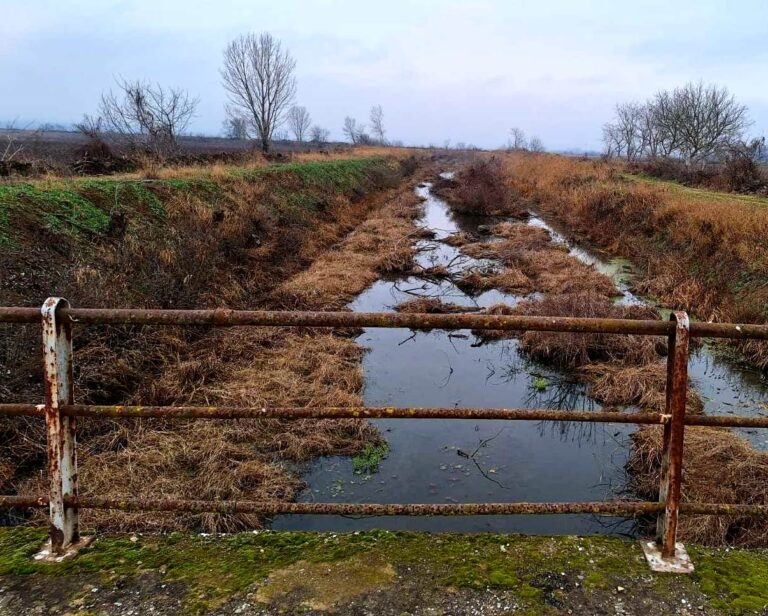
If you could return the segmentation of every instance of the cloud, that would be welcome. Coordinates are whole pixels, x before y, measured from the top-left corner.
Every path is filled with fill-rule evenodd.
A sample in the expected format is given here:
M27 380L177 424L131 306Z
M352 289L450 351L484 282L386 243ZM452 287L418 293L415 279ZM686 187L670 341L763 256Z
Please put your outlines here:
M283 40L298 61L299 101L310 109L314 119L337 135L345 114L364 120L372 104L383 104L389 135L410 142L442 142L447 137L493 147L503 142L511 124L539 134L552 147L598 147L601 127L616 101L645 99L658 89L701 78L727 85L743 102L755 106L756 129L766 130L768 51L763 30L768 20L768 5L761 0L746 0L738 11L715 2L651 0L641 7L623 2L540 0L535 3L492 0L478 2L389 0L385 5L333 0L257 0L163 0L70 0L66 3L44 0L3 8L0 24L0 83L9 84L10 95L0 96L0 116L69 122L94 109L99 93L110 86L114 75L146 78L185 88L202 99L194 131L218 131L223 115L224 96L218 73L222 49L231 38L242 32L268 30Z

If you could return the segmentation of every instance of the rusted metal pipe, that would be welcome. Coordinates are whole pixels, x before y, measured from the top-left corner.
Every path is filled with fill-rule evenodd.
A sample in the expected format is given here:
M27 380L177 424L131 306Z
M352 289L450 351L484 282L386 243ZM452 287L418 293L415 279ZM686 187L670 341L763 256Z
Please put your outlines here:
M768 428L768 417L760 416L740 416L718 415L686 415L685 422L685 426L700 427L730 427L753 428Z
M372 313L290 311L237 311L225 309L205 310L105 309L70 308L62 311L62 315L81 324L187 325L206 326L244 326L373 327L396 327L414 329L497 329L511 331L548 331L648 335L670 335L674 326L667 321L569 317L549 317L476 314ZM690 336L741 339L768 339L768 324L745 324L693 322L690 326ZM34 308L12 307L0 307L0 323L37 323L40 317Z
M51 551L57 554L63 553L68 547L79 540L78 508L65 505L65 498L77 497L76 418L62 415L60 407L74 402L73 395L72 331L70 319L60 317L60 310L68 305L67 300L60 298L48 298L41 308L42 320L43 366L45 397L44 407L47 437L48 477L50 486L50 529Z
M49 505L49 497L46 495L40 495L36 496L32 495L17 495L7 496L0 496L0 509L19 508L47 508Z
M120 309L72 309L63 311L63 316L81 324L185 325L193 326L296 326L319 327L382 327L424 329L498 329L514 331L521 330L668 335L670 327L666 321L564 317L546 317L476 314L374 313L346 312L281 311L237 311L225 309L202 310ZM26 315L26 309L11 308L10 322L35 322L31 314L26 317L28 321L21 321L22 315ZM2 321L5 309L0 307L0 321Z
M0 416L30 416L45 417L45 409L44 405L39 405L16 403L4 403L0 405Z
M0 323L31 323L38 324L40 321L40 310L36 307L0 307Z
M550 514L593 514L631 516L654 514L663 509L663 505L653 502L618 501L614 502L552 503L457 503L425 504L389 504L286 502L226 501L181 500L171 499L133 499L80 497L70 502L81 508L110 509L129 511L142 511L146 510L174 512L183 511L191 512L248 513L269 516L284 514L305 514L387 516L503 515Z
M63 405L61 411L64 416L79 416L95 418L113 418L216 419L261 419L268 418L291 419L385 418L458 419L496 419L500 420L565 421L599 423L662 424L668 421L668 416L660 413L628 412L605 410L588 412L580 411L564 411L545 409L514 409L447 407L409 407L405 408L383 407L275 407L143 406L99 405L75 405ZM685 425L692 427L731 427L768 428L768 416L686 415ZM23 416L44 417L43 405L15 404L0 404L0 416Z
M370 515L382 516L387 515L421 516L430 515L574 514L594 514L628 516L652 515L663 511L664 505L657 502L635 501L570 503L501 503L391 504L308 503L241 501L216 501L161 499L127 499L80 496L76 499L66 498L66 504L84 509L111 509L128 511L207 512L230 513L253 513L269 516L283 514ZM756 517L768 515L768 505L683 502L680 506L680 512L686 515L727 515ZM0 509L17 508L46 508L50 499L45 495L0 496Z
M661 413L625 413L608 410L590 412L541 409L460 408L454 407L413 407L409 408L379 407L213 407L187 406L176 407L162 406L103 406L73 405L64 407L63 413L69 416L108 417L143 417L185 419L197 418L208 419L259 419L270 418L293 419L387 418L398 419L484 419L507 420L560 421L662 424L665 420Z
M768 325L762 324L711 323L707 322L694 321L689 324L689 336L696 338L719 338L742 339L768 339Z
M675 325L675 332L670 335L668 341L666 396L666 413L671 416L671 421L664 424L660 490L659 491L659 502L665 504L665 511L658 517L657 528L657 540L663 558L674 558L676 548L676 536L680 504L686 407L688 382L689 336L689 320L686 312L680 311L670 314L670 319Z
M404 408L382 407L259 407L158 406L82 405L63 405L61 411L64 416L79 416L95 418L130 418L134 417L174 419L262 419L266 418L297 419L314 418L319 419L364 418L479 419L550 421L565 421L597 423L664 424L669 416L660 413L628 412L605 410L590 412L541 409L511 409L454 407L438 408L428 407ZM685 415L685 425L691 427L717 427L768 428L768 416L706 415ZM0 416L23 416L44 417L43 405L7 403L0 405Z

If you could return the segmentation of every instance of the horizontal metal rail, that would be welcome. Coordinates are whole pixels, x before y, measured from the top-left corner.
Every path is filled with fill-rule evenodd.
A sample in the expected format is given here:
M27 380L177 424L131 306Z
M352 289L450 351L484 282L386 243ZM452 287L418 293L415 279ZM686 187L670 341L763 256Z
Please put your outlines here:
M376 419L469 419L523 421L550 421L596 423L615 423L645 425L662 425L668 422L669 415L655 412L624 412L616 410L582 411L571 411L544 409L523 409L468 407L277 407L156 406L81 405L61 406L62 415L69 417L110 418L208 419L334 419L353 418ZM768 428L768 416L702 415L687 415L684 422L686 426L716 427ZM44 405L22 404L0 404L0 416L22 416L45 417Z
M225 309L203 310L118 309L66 308L60 308L59 317L77 324L223 326L276 326L401 328L420 329L460 329L526 331L653 335L669 336L676 328L671 321L597 318L470 314L374 313L287 311L238 311ZM768 339L768 325L720 323L692 322L690 326L690 337L703 337L743 339ZM35 308L0 307L0 323L40 323L40 310Z
M64 498L65 505L81 509L107 509L111 510L236 514L251 514L267 516L286 515L419 516L490 515L537 515L590 514L612 516L633 517L657 514L664 510L665 503L652 501L541 502L483 503L396 504L334 503L299 502L188 500L179 499L109 498L79 496ZM681 502L680 512L692 515L736 515L757 517L768 515L768 505ZM43 508L48 506L49 500L46 495L34 496L0 496L0 508Z
M0 323L42 323L45 404L0 404L0 415L44 417L47 431L49 492L46 496L0 496L0 508L49 507L51 551L60 554L79 541L78 509L109 509L135 511L246 513L268 516L283 514L317 514L370 516L501 515L524 514L593 514L628 516L657 515L657 542L663 559L676 559L678 517L681 513L699 515L768 515L768 505L682 502L681 483L685 427L695 426L768 428L768 416L686 415L690 337L768 340L768 325L690 322L686 312L674 312L668 321L507 315L257 311L207 310L97 309L72 308L64 298L48 298L41 309L0 307ZM329 419L354 418L508 420L640 424L662 425L663 439L658 502L630 501L547 503L370 504L184 500L145 498L107 498L77 495L76 417L104 418L213 419ZM427 408L362 407L116 406L74 404L73 390L72 332L75 324L308 327L503 330L513 332L531 331L666 336L668 345L665 413L604 408L593 412L544 409L443 407Z

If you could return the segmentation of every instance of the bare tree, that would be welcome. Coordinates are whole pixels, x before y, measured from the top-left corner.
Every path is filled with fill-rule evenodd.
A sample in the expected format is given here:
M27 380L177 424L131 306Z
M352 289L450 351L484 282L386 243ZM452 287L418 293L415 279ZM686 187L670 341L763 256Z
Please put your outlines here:
M618 135L622 145L625 156L628 161L632 161L637 159L642 154L643 148L641 129L642 107L634 102L616 105L616 115Z
M231 139L243 140L248 139L248 120L243 116L235 114L231 114L223 121L223 127L225 136Z
M516 150L523 150L527 147L525 134L523 130L516 127L514 127L510 130L509 149Z
M748 140L740 140L729 144L724 163L724 175L728 181L731 190L738 192L743 192L747 193L759 191L768 187L768 176L765 176L760 167L761 161L765 160L768 153L765 136Z
M357 123L355 119L349 116L346 116L344 122L342 132L352 144L359 144L366 141L370 141L370 137L367 136L365 132L365 125Z
M371 108L370 115L370 120L372 136L378 143L382 145L386 143L385 136L386 132L383 123L383 109L381 105L376 105Z
M546 151L542 141L538 136L532 136L529 142L529 151L534 152L541 153Z
M311 123L311 119L306 107L294 105L288 112L288 124L295 137L296 141L302 142L307 138Z
M224 120L222 126L225 136L231 139L248 139L249 135L248 131L249 127L248 120L242 113L240 109L227 105L226 110L227 116Z
M229 43L224 53L224 64L221 70L222 81L233 107L239 109L248 119L259 138L264 152L268 152L270 142L277 127L281 126L284 121L286 112L294 99L296 91L296 82L294 76L295 62L288 51L283 49L281 43L268 33L254 34L243 35Z
M329 131L317 125L316 125L311 128L310 133L310 138L313 143L319 144L323 144L327 143L330 135Z
M3 142L0 142L0 162L5 162L9 163L18 157L23 152L24 146L19 139L19 135L22 129L18 128L16 120L6 123L5 127L1 129L4 133L3 138Z
M185 90L165 87L147 82L117 79L117 93L112 90L102 95L99 107L99 111L105 130L120 136L132 147L144 147L157 156L164 156L176 152L178 147L177 138L186 129L194 115L199 99L190 96Z
M680 139L679 148L685 163L689 165L694 161L703 160L719 151L724 151L730 143L739 140L750 123L747 117L747 108L739 104L726 88L719 88L714 85L704 86L703 82L690 83L674 92L674 97L678 110Z
M649 101L644 104L627 103L616 105L615 121L603 127L603 135L606 146L606 154L622 156L631 161L643 156L654 158L660 156L667 158L676 157L682 158L687 166L714 157L724 160L733 150L732 145L743 140L744 131L750 124L745 106L739 104L727 89L699 82L688 84L673 91L660 91Z
M619 136L619 132L616 125L612 123L607 123L603 126L602 133L603 131L604 154L605 158L611 158L615 156L620 157L623 151L621 140Z
M74 129L90 139L100 139L103 131L104 122L102 117L88 114L84 114L82 120L74 124Z

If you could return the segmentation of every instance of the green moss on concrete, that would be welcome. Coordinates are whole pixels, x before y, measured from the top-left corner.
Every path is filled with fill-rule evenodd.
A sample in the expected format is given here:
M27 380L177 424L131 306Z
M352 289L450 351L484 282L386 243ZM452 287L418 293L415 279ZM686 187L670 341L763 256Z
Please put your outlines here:
M688 549L696 566L694 577L704 592L709 596L712 607L728 613L744 613L763 612L768 606L768 551L722 550L705 550L693 547Z
M261 601L278 602L300 588L305 607L326 606L337 598L399 585L398 579L417 580L427 591L443 593L452 589L497 589L513 593L520 609L543 614L573 593L615 595L619 586L675 601L683 592L725 614L739 614L761 610L768 604L768 552L689 547L697 571L690 577L650 573L637 542L601 537L524 537L513 535L439 535L377 531L343 534L261 532L215 537L175 534L165 536L101 537L73 560L52 564L37 563L31 558L46 538L42 531L16 528L0 530L0 576L100 574L106 583L115 578L136 576L148 571L160 571L166 581L180 583L186 588L186 609L200 613L247 592L257 592Z

